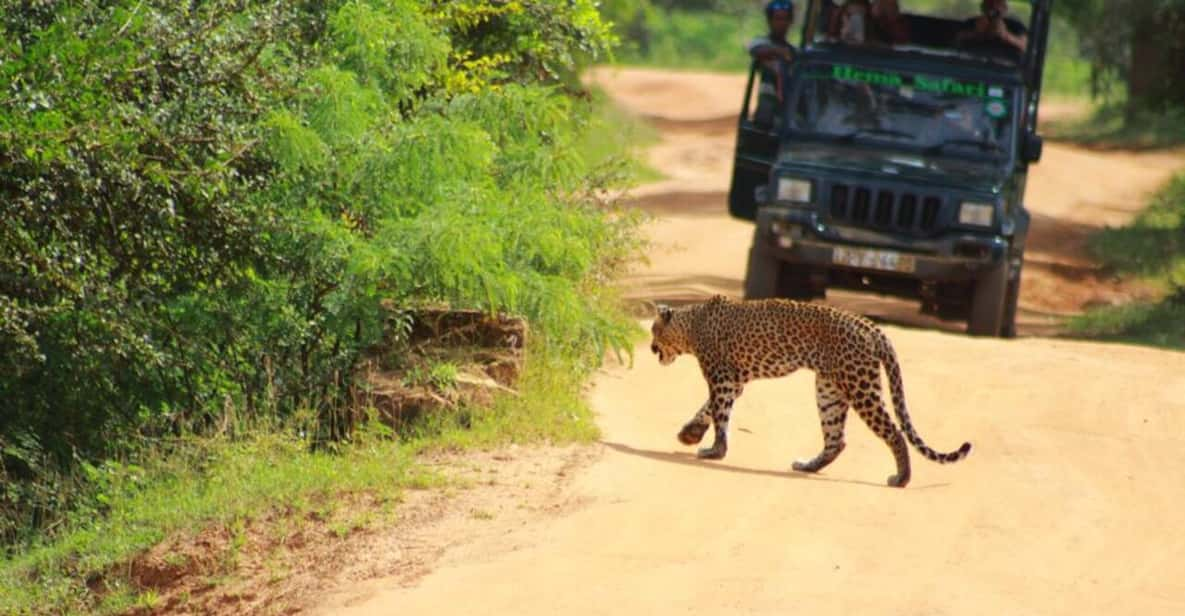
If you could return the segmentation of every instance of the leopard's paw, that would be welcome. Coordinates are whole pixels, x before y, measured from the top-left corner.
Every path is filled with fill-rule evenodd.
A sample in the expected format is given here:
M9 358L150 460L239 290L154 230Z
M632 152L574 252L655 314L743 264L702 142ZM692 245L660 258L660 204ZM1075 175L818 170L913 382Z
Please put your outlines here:
M715 446L708 448L702 448L698 450L697 455L698 458L708 460L719 460L724 458L727 452L726 448Z
M703 425L688 423L679 432L677 437L680 442L685 445L694 445L700 443L708 429L708 425Z

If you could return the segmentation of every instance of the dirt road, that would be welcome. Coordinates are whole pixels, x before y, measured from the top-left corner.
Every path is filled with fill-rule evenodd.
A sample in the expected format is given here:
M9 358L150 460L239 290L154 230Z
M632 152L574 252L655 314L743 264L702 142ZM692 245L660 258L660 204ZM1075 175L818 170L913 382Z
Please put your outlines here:
M792 459L815 454L821 446L810 373L751 385L735 407L730 457L719 463L700 462L674 439L677 429L699 406L706 391L694 360L685 357L665 369L640 344L634 367L607 366L590 394L604 433L602 457L573 477L566 494L579 508L490 534L449 550L433 572L411 584L394 577L333 594L314 614L513 614L517 616L591 614L1185 614L1185 534L1178 532L1185 496L1185 354L1038 338L1053 327L1051 316L1139 291L1106 279L1081 255L1081 240L1093 225L1122 222L1181 160L1177 155L1095 154L1051 143L1029 186L1029 203L1036 216L1022 300L1022 338L1011 341L975 339L942 331L959 324L930 323L939 329L886 328L899 353L911 412L923 437L936 448L949 449L968 439L976 445L969 460L942 468L914 455L914 480L905 491L883 487L894 466L889 451L856 419L849 420L847 451L820 476L789 473ZM627 107L653 118L664 133L651 158L670 179L638 191L639 205L655 213L653 261L630 280L634 298L693 301L715 292L738 295L751 228L723 215L738 81L735 77L631 71L597 77ZM829 301L905 324L923 322L913 305L837 293Z

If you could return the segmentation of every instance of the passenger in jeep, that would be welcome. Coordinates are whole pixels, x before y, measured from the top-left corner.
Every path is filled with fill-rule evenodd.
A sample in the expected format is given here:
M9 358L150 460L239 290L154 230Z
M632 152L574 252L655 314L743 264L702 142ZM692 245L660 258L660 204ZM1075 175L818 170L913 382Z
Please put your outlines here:
M768 35L755 38L748 46L749 53L756 61L761 63L761 79L759 88L757 105L753 119L756 124L771 128L781 118L778 112L783 96L782 85L785 69L794 58L795 48L787 41L787 35L794 20L794 6L792 0L770 0L766 5L765 10L769 31Z
M902 14L897 0L878 0L871 6L871 13L875 42L890 45L902 45L910 42L909 24Z
M827 34L833 39L849 45L861 45L871 40L869 34L871 18L871 8L869 0L848 0L838 10L833 11Z
M1019 61L1027 46L1027 29L1020 21L1008 16L1008 0L983 0L981 7L982 15L967 20L963 25L963 29L955 36L955 45L989 56L1015 61Z
M896 45L909 43L909 25L901 13L897 0L877 0L873 2L866 0L848 0L842 7L838 7L832 12L828 24L828 36L833 40L848 44L860 45L865 44Z

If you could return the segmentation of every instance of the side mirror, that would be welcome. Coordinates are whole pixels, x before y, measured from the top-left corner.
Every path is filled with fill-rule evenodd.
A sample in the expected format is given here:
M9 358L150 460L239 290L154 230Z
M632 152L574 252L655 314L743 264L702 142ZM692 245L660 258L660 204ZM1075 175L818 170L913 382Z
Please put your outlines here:
M1042 155L1043 147L1043 137L1034 133L1026 135L1022 144L1022 157L1026 163L1034 163L1039 161Z

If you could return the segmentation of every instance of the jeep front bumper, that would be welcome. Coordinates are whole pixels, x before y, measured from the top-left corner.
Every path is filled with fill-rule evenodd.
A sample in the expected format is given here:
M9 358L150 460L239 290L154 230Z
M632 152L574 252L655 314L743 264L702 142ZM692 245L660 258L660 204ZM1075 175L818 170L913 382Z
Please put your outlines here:
M975 280L984 272L1000 264L1009 253L1009 240L1001 235L956 232L925 238L896 235L870 229L828 225L812 210L788 208L764 208L759 211L756 223L758 232L752 249L786 262L802 265L818 270L842 270L901 276L927 282L954 282Z

